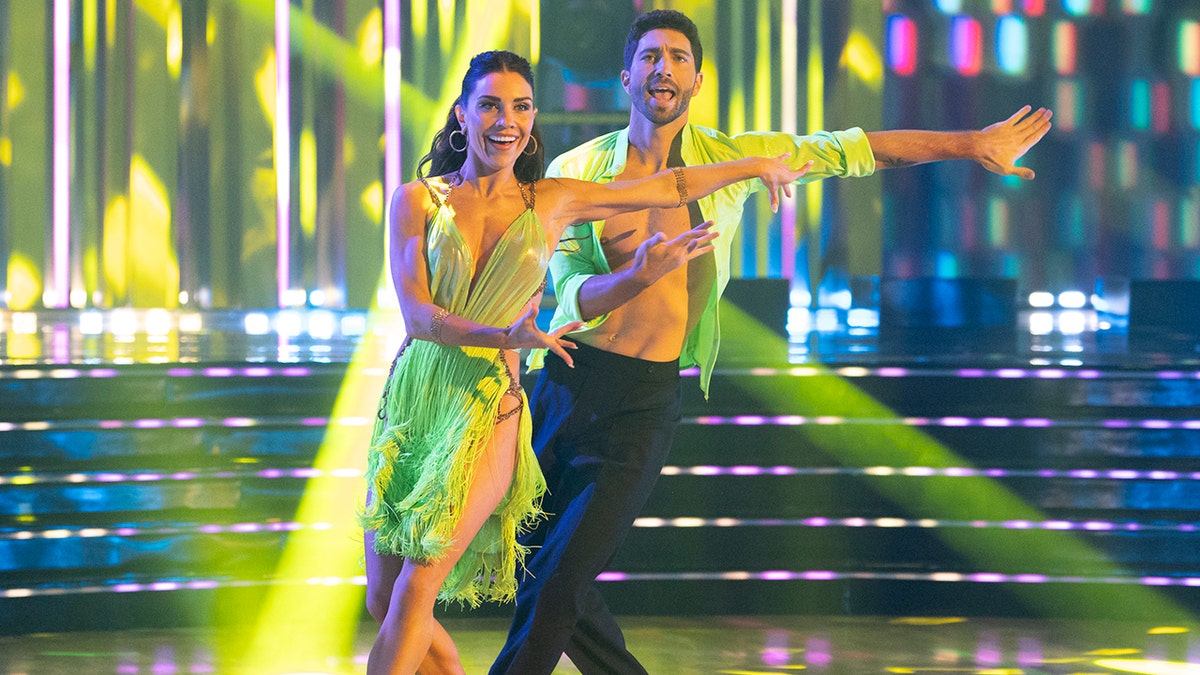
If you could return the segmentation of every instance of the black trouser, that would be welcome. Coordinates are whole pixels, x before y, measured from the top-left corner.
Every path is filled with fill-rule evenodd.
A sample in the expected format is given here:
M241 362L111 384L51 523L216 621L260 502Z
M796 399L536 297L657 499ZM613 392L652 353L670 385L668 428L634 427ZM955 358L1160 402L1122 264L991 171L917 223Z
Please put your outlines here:
M571 353L576 366L573 370L552 354L548 356L533 393L533 444L549 487L543 506L549 517L521 541L532 549L523 575L520 571L515 616L505 645L491 670L491 674L535 675L551 673L564 651L583 674L647 673L626 648L623 635L596 588L595 577L604 570L645 503L666 459L680 415L681 395L678 362L653 362L627 357L582 345Z

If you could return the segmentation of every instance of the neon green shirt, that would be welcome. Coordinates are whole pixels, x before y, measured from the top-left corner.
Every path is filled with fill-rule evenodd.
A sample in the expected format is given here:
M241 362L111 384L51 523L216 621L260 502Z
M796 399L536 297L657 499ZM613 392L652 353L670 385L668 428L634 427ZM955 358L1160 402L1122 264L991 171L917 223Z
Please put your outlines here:
M874 156L864 133L860 128L801 136L777 132L750 132L730 137L716 130L688 124L682 130L681 154L685 165L706 164L752 156L776 156L791 152L789 162L798 167L810 160L815 162L800 184L829 177L869 176L876 170ZM685 340L680 359L680 367L700 366L701 388L707 394L719 344L718 302L730 276L730 247L742 217L745 202L752 193L765 187L759 179L737 182L697 201L702 214L720 235L713 241L717 275L702 316ZM570 322L580 320L579 291L588 278L612 272L600 244L605 221L598 221L568 227L549 265L559 306L550 322L551 330ZM628 127L593 139L557 157L546 170L549 177L566 177L602 183L612 181L624 171L628 147ZM527 362L531 371L543 366L546 350L533 350ZM594 329L607 319L607 313L588 321L578 332Z

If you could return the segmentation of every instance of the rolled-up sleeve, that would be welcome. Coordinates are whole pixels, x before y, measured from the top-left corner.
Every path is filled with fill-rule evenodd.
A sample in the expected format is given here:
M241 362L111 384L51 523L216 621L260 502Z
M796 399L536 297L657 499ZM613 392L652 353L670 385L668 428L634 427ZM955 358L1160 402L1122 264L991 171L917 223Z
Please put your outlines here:
M588 279L608 272L602 257L596 256L596 242L592 222L568 227L549 263L549 270L553 281L558 307L550 327L554 329L571 322L584 320L579 304L579 296L583 285ZM586 321L581 331L592 329L604 322L608 313Z
M790 153L789 163L798 168L809 161L813 161L813 167L797 182L806 183L831 177L862 177L872 175L876 167L874 156L865 133L861 128L854 128L833 132L822 131L802 136L768 132L752 132L736 135L733 139L740 151L747 156L778 156L785 153ZM751 181L753 191L764 187L761 181Z

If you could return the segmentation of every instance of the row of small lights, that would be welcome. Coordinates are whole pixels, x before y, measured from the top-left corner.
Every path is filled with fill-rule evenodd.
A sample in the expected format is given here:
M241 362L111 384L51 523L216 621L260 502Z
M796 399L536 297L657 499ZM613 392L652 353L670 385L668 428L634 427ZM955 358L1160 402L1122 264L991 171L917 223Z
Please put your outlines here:
M1112 310L1117 314L1122 313L1105 298L1097 294L1089 295L1081 291L1071 290L1056 294L1044 291L1031 292L1027 300L1029 309L1038 310L1056 309L1065 310L1056 317L1053 313L1033 311L1029 317L1030 332L1034 334L1048 334L1054 331L1056 323L1059 332L1069 335L1082 333L1089 328L1109 328L1111 324L1096 321L1095 317L1082 311L1090 306L1100 312ZM849 291L831 294L831 303L835 306L818 308L814 311L801 307L789 308L787 323L788 331L793 334L804 333L811 329L828 332L837 330L841 324L841 312L845 312L846 325L851 328L876 328L880 325L878 309L854 307L852 295Z
M248 312L242 320L245 334L254 335L276 334L293 337L306 333L313 338L330 338L337 332L345 336L354 337L364 335L367 327L366 314L357 312L339 318L330 310L283 309L273 315L266 312ZM78 323L81 335L103 335L107 324L108 332L120 336L144 332L151 336L164 336L176 329L185 333L198 333L205 329L203 315L195 312L176 313L166 309L156 308L143 311L118 309L107 312L93 310L80 312ZM1028 306L1035 309L1059 308L1069 310L1087 308L1090 297L1081 291L1066 291L1056 294L1040 291L1028 294ZM848 295L843 309L849 310L847 324L853 327L878 327L878 311L850 307ZM14 312L10 315L13 333L34 334L39 329L37 312ZM817 309L816 329L835 329L839 323L837 307ZM810 323L808 310L789 309L789 325ZM1081 332L1084 327L1079 318L1060 322L1062 332ZM1107 300L1094 294L1090 301L1095 308L1102 310L1108 307ZM1044 330L1044 318L1035 322L1031 320L1031 329Z
M813 516L802 518L762 518L758 519L723 517L718 518L678 517L673 518L641 517L635 520L633 527L649 529L681 528L794 527L822 528L939 529L992 529L1041 531L1138 532L1169 532L1192 533L1200 531L1200 524L1190 522L1170 524L1160 522L1116 521L1078 521L1055 519L1042 521L1022 520L991 521L981 520L944 520L931 518L911 519L888 517L872 518L856 517L836 518ZM346 530L352 529L326 522L308 523L272 521L226 524L204 524L189 526L123 527L107 528L103 527L34 529L0 531L0 541L91 539L109 537L161 536L187 534L240 534Z
M252 366L237 368L220 366L191 368L187 367L173 367L166 370L165 374L169 377L206 377L213 378L236 377L305 377L313 374L313 369L303 366L284 366L280 367L262 366ZM4 371L0 371L0 379L68 379L91 378L114 378L126 374L144 377L147 371L125 372L109 367L85 369L73 368L59 368L45 369L23 368ZM367 374L380 373L381 369L366 369Z
M77 325L80 335L93 336L109 333L116 337L134 336L144 332L150 339L166 337L173 331L190 334L200 333L207 329L203 314L192 312L179 313L164 309L135 310L118 309L106 312L93 310L81 312L78 316ZM273 313L254 311L245 314L241 322L244 333L248 335L277 334L288 338L306 335L315 339L328 339L336 334L348 337L359 337L367 332L367 315L361 311L340 316L329 310L281 310ZM12 333L36 335L43 320L36 312L14 312L8 315ZM0 330L7 330L4 324L5 313L0 312ZM381 331L391 331L390 327L380 327Z
M667 465L660 471L662 476L832 476L992 478L1033 478L1078 480L1163 481L1200 481L1200 472L1185 472L1164 470L1094 469L1031 469L1023 470L992 468L946 467L815 467L738 465L734 466L699 465L695 466L677 466ZM95 485L99 484L255 478L311 479L324 477L354 479L362 478L361 468L348 467L326 470L308 467L289 468L248 469L240 471L227 470L123 473L110 472L40 473L25 472L0 476L0 485Z
M240 471L229 470L121 473L107 472L44 473L40 474L26 472L0 476L0 485L44 485L61 484L86 485L114 483L207 480L216 480L240 478L261 478L274 479L278 478L309 479L325 477L340 478L361 478L363 469L350 467L325 470L308 467L295 468L248 469Z
M977 418L956 416L936 417L853 418L841 416L817 416L783 415L779 416L736 415L732 416L702 416L683 419L681 423L706 426L833 426L852 425L951 428L979 427L992 428L1082 428L1172 430L1200 430L1200 419L1105 419L1057 420L1046 418L981 417ZM334 419L321 417L279 418L252 418L236 417L217 419L192 418L120 420L89 420L0 422L0 432L17 432L40 431L192 428L309 427L363 427L373 424L373 418L348 416Z
M164 580L142 583L119 580L95 584L63 586L57 585L7 589L0 592L0 597L9 598L20 598L101 593L116 593L176 591L183 590L213 590L221 588L252 587L290 585L300 585L333 587L345 585L366 586L366 575L349 577L314 577L297 582L273 580L198 579L184 581L176 580Z
M607 571L600 574L596 580L602 582L647 581L826 581L849 580L920 581L952 583L1013 583L1032 584L1065 583L1113 584L1163 587L1168 586L1200 587L1200 577L1136 576L1114 576L1094 577L1075 575L1048 575L1035 573L1009 574L985 572L937 572L929 573L907 572L850 572L827 570L767 570L761 571L634 573ZM350 577L314 577L299 581L207 579L198 579L185 581L173 580L139 583L120 581L86 585L13 588L0 591L0 597L12 599L45 596L56 596L110 592L119 593L191 590L212 590L221 588L298 585L333 587L350 585L366 586L366 576L361 575Z

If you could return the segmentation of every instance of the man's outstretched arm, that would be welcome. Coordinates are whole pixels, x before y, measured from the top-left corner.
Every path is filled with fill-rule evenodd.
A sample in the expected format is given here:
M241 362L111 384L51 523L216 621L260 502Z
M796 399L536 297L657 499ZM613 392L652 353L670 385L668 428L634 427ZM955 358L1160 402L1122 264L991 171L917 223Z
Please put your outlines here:
M1052 112L1042 107L1030 114L1031 106L1025 106L1007 119L977 131L950 131L899 130L866 132L878 169L903 167L935 161L964 159L976 161L989 171L1001 175L1016 175L1023 179L1034 179L1034 173L1030 168L1014 166L1016 162L1049 131Z

